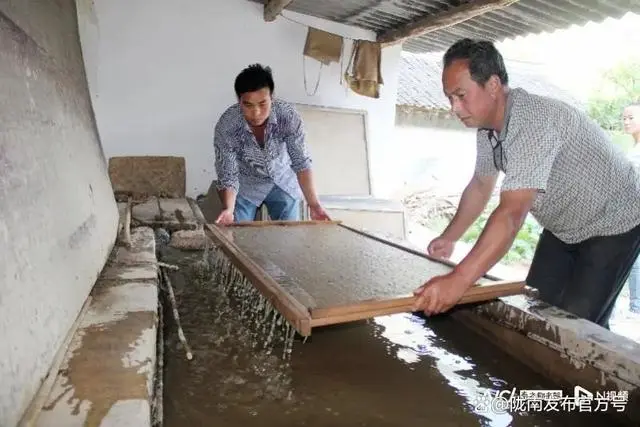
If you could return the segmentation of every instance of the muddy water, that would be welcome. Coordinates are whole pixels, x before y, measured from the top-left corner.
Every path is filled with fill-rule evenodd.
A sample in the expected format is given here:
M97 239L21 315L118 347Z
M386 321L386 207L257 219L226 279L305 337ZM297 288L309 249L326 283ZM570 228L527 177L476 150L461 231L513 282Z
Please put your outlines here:
M290 360L282 359L282 350L277 347L270 353L251 340L251 333L222 295L203 274L200 253L185 253L170 249L161 259L181 266L180 271L171 274L184 332L194 353L194 360L187 360L169 310L165 308L164 423L165 427L228 426L387 426L410 425L455 426L615 426L615 421L595 413L521 414L517 413L491 414L476 410L477 398L487 390L522 389L556 389L555 385L534 373L459 323L445 317L426 320L410 315L386 316L369 321L317 329L307 341L296 340Z

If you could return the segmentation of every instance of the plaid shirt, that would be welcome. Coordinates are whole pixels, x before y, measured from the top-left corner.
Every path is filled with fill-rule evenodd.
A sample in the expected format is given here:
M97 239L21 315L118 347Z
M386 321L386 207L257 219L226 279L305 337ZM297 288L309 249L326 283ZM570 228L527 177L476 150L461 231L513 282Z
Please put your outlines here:
M501 190L535 189L539 191L530 212L538 222L565 243L574 244L596 236L606 236L624 233L640 224L640 172L618 147L613 144L601 128L584 113L560 101L532 94L520 88L512 88L510 92L504 128L492 138L492 132L479 128L477 135L477 153L475 173L481 176L497 176L500 168L505 175Z
M260 146L244 117L239 103L229 107L222 115L215 128L214 144L215 154L215 166L218 177L217 189L235 189L236 194L248 200L257 206L261 204L275 184L293 197L299 199L301 195L296 173L311 167L311 160L305 142L305 134L302 120L292 105L280 100L274 100L265 130L264 149Z

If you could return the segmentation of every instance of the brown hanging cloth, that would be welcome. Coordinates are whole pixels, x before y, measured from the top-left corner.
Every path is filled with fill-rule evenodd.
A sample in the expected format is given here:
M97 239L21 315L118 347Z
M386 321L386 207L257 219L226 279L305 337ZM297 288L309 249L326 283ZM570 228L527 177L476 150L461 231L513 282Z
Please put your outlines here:
M381 72L381 47L380 43L361 40L356 40L353 44L353 50L351 58L345 74L345 78L350 88L355 92L361 95L374 98L379 98L379 88L383 83ZM352 65L351 75L348 74L348 68Z
M341 56L343 39L341 36L323 31L315 28L309 27L304 50L304 55L315 59L325 65L328 65L332 62L339 62Z

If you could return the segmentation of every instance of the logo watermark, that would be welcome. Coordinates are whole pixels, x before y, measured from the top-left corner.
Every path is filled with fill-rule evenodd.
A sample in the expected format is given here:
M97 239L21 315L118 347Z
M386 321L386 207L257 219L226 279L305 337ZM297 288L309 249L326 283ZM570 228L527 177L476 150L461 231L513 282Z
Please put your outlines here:
M475 404L475 410L480 413L505 414L511 412L569 412L573 411L584 412L602 412L613 410L620 412L625 410L628 400L628 391L610 391L593 393L580 386L575 386L573 395L564 394L562 390L522 390L518 391L514 388L510 390L492 391L488 390L479 397Z

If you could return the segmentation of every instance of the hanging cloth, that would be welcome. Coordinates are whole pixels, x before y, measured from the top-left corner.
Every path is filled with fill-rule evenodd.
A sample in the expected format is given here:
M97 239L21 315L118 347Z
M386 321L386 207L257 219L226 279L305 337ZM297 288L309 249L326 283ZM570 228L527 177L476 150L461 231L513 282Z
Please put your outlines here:
M345 79L350 88L355 92L361 95L374 98L379 98L379 89L383 82L381 71L381 47L380 43L361 40L356 40L353 44L353 52L345 73ZM348 73L349 67L352 67L351 74Z
M325 65L328 65L332 62L339 62L341 56L343 39L341 36L323 31L315 28L309 27L304 50L304 55L315 59Z

